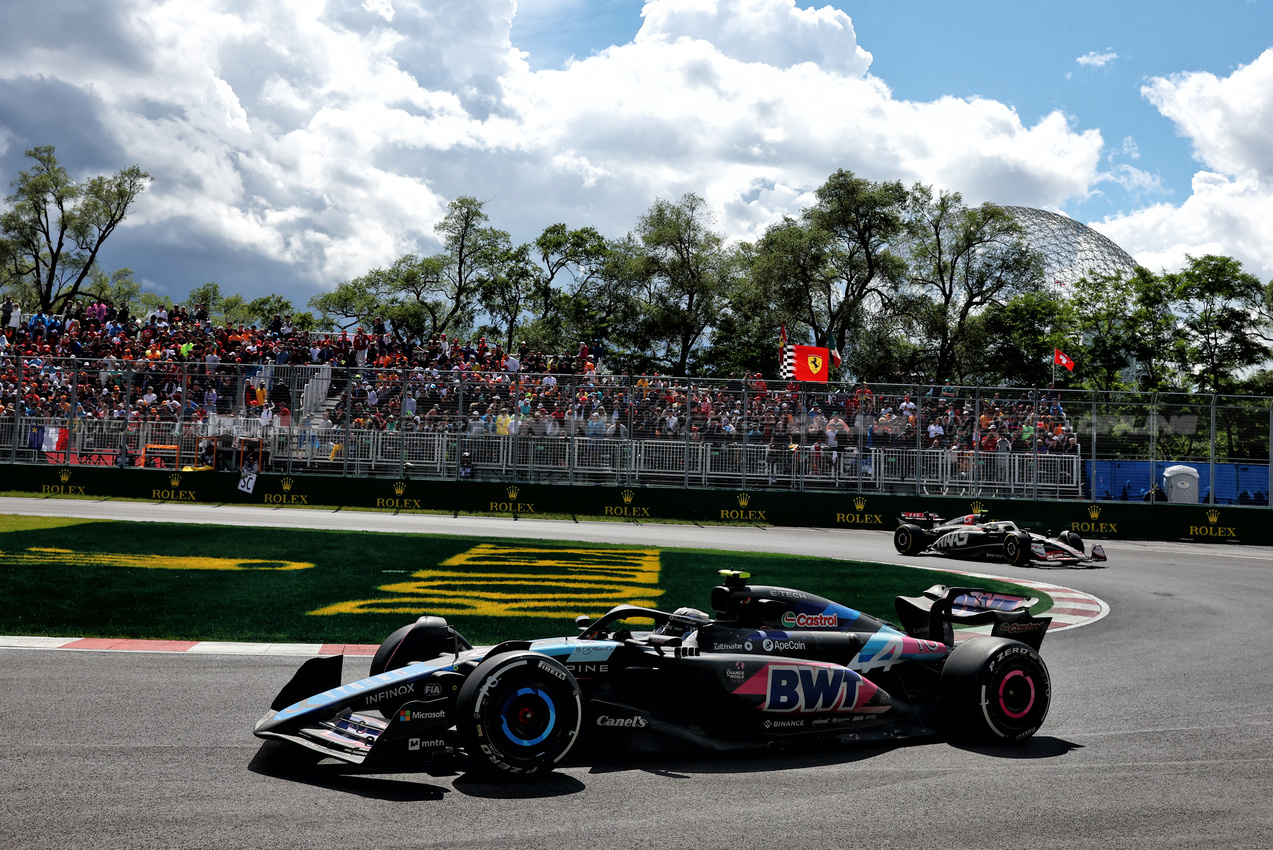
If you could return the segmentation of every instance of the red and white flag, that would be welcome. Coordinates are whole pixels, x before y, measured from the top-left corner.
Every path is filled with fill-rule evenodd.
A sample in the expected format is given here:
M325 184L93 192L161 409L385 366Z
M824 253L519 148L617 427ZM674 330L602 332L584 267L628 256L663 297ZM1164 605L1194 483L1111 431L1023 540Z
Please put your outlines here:
M1072 373L1074 369L1075 362L1059 349L1054 348L1054 364L1063 366Z

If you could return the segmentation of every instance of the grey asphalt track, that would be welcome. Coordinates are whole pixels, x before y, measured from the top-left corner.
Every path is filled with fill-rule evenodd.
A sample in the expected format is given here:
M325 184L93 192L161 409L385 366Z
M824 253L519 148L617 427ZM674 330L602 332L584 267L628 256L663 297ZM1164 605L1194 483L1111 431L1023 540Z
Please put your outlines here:
M1049 636L1042 650L1053 676L1053 708L1041 733L1022 749L967 749L942 742L738 757L620 760L572 765L537 783L510 786L474 781L451 769L368 776L298 768L277 749L252 737L251 726L296 667L296 659L179 654L0 650L0 848L303 848L316 847L666 848L1051 847L1273 847L1273 550L1226 546L1113 542L1107 570L980 569L1005 576L1042 579L1087 591L1111 604L1110 615L1091 625ZM31 499L0 499L0 512L171 521L509 536L770 551L904 563L882 532L578 523ZM347 676L362 674L367 659L346 659Z

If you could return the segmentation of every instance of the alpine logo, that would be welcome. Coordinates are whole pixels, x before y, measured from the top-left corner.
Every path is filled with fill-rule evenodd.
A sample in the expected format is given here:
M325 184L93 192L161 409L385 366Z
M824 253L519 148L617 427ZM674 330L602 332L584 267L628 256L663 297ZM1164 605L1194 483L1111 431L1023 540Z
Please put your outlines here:
M841 668L770 664L768 668L768 682L766 698L759 710L771 712L788 712L853 711L857 703L861 677L851 671Z
M604 715L599 715L596 721L596 726L611 728L617 727L628 728L645 728L649 723L644 716L639 715L623 718L612 717Z
M781 620L782 626L786 628L837 628L839 623L837 615L832 613L814 614L805 614L788 611L783 614Z

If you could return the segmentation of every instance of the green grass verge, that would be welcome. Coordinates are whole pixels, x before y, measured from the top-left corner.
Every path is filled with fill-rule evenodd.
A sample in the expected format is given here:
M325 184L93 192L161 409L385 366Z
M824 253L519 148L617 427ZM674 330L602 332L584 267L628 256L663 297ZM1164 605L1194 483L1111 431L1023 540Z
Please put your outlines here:
M754 573L756 582L799 588L892 620L894 596L915 594L935 583L967 584L967 578L926 569L794 556L651 547L643 586L635 576L633 546L425 535L30 518L0 515L0 634L201 640L374 644L421 613L464 607L475 600L509 613L454 611L443 615L474 643L571 634L576 613L599 614L617 602L640 597L666 610L686 604L706 610L718 569L741 569ZM977 579L975 585L1041 597L1035 613L1051 608L1051 598L1008 582ZM312 613L358 602L367 613ZM290 562L313 563L311 568L279 569ZM531 616L517 607L525 605L548 616Z

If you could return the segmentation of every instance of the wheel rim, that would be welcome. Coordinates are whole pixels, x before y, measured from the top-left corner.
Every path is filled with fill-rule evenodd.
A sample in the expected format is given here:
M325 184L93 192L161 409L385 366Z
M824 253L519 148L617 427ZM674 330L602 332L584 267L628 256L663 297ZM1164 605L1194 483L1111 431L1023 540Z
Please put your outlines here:
M997 695L1000 712L1012 720L1020 720L1028 715L1036 700L1036 688L1032 677L1025 670L1013 669L1000 682Z
M508 694L499 709L500 727L509 741L521 747L533 747L545 741L555 729L557 713L555 702L547 692L537 687L522 687Z
M904 530L899 530L897 536L897 543L900 548L904 549L909 548L909 533Z
M1005 550L1010 560L1015 560L1017 555L1018 547L1017 541L1013 538L1009 538L1005 546Z

